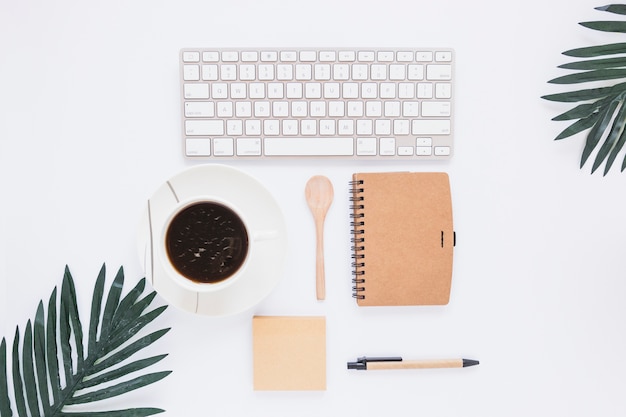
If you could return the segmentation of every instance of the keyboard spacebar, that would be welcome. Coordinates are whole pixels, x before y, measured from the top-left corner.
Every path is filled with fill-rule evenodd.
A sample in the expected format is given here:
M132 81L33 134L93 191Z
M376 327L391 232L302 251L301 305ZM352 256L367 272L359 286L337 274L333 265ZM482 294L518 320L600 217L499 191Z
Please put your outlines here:
M352 137L316 137L308 138L296 137L290 138L275 137L264 139L264 154L267 156L352 156L354 153L354 142Z

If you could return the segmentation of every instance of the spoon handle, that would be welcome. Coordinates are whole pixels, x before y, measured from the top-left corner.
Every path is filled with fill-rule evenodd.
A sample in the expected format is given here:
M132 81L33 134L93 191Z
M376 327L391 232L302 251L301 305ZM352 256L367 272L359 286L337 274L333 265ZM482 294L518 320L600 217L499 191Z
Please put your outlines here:
M325 300L325 282L324 259L323 231L324 227L324 222L318 219L316 222L316 292L317 300Z

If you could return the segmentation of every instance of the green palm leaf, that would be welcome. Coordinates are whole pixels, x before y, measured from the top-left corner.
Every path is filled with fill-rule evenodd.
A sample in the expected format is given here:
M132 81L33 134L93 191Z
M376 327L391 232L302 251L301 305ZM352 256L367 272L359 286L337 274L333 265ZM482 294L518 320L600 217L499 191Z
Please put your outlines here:
M553 118L556 121L574 121L554 139L559 140L587 131L587 135L581 157L580 165L581 169L589 159L593 159L592 174L604 164L604 175L606 175L624 148L626 140L625 128L626 122L626 41L609 44L572 49L564 52L563 55L585 59L563 64L558 67L573 72L553 79L547 82L561 85L584 84L590 87L542 96L543 99L564 103L576 103L574 107ZM601 31L615 33L622 37L626 30L626 21L592 21L579 23L584 27ZM597 10L626 16L626 5L608 5L596 8ZM620 170L626 169L626 155ZM595 158L591 157L595 152Z
M38 304L34 320L27 322L21 341L20 330L16 328L13 344L10 380L7 351L7 344L4 337L0 345L0 417L14 417L11 401L14 401L16 416L49 417L75 416L92 417L142 417L164 412L156 408L140 408L87 412L75 412L65 406L98 402L154 383L169 375L170 371L161 371L144 374L140 372L165 358L168 355L158 355L142 359L131 359L137 352L153 343L168 332L169 328L159 330L144 336L139 336L140 332L168 307L163 306L147 311L156 294L152 292L140 299L145 287L144 278L122 299L124 278L123 269L119 269L105 299L104 292L106 270L104 265L96 280L93 292L88 333L84 335L78 307L74 280L66 267L58 301L56 287L48 300L46 316L43 301ZM11 393L10 381L14 387Z

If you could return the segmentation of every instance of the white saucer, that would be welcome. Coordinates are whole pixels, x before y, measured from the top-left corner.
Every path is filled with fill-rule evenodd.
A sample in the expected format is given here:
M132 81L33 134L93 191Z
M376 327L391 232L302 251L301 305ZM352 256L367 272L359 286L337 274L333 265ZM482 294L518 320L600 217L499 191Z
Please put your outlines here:
M141 223L139 241L139 252L145 268L146 278L151 281L154 289L169 303L179 308L192 313L214 316L230 315L247 310L267 296L282 277L287 247L286 227L282 212L271 194L260 182L240 170L225 165L201 165L186 170L173 177L161 186L149 200ZM217 284L197 283L186 279L173 268L165 255L164 233L171 217L181 209L196 201L204 200L220 201L237 209L246 222L252 234L249 255L245 265L235 276Z

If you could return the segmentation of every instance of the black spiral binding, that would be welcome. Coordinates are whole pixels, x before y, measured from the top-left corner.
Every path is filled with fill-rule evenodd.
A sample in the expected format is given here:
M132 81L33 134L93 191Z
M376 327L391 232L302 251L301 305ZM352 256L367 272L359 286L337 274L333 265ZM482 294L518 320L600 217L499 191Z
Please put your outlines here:
M350 181L350 189L351 195L350 199L351 204L350 207L351 211L350 218L352 219L350 223L353 235L351 239L352 260L353 276L352 281L353 285L352 290L354 299L364 299L365 295L361 293L365 290L365 280L364 276L365 272L363 269L365 265L363 250L364 250L365 237L364 236L365 216L363 211L364 207L364 197L358 194L363 193L363 180Z

